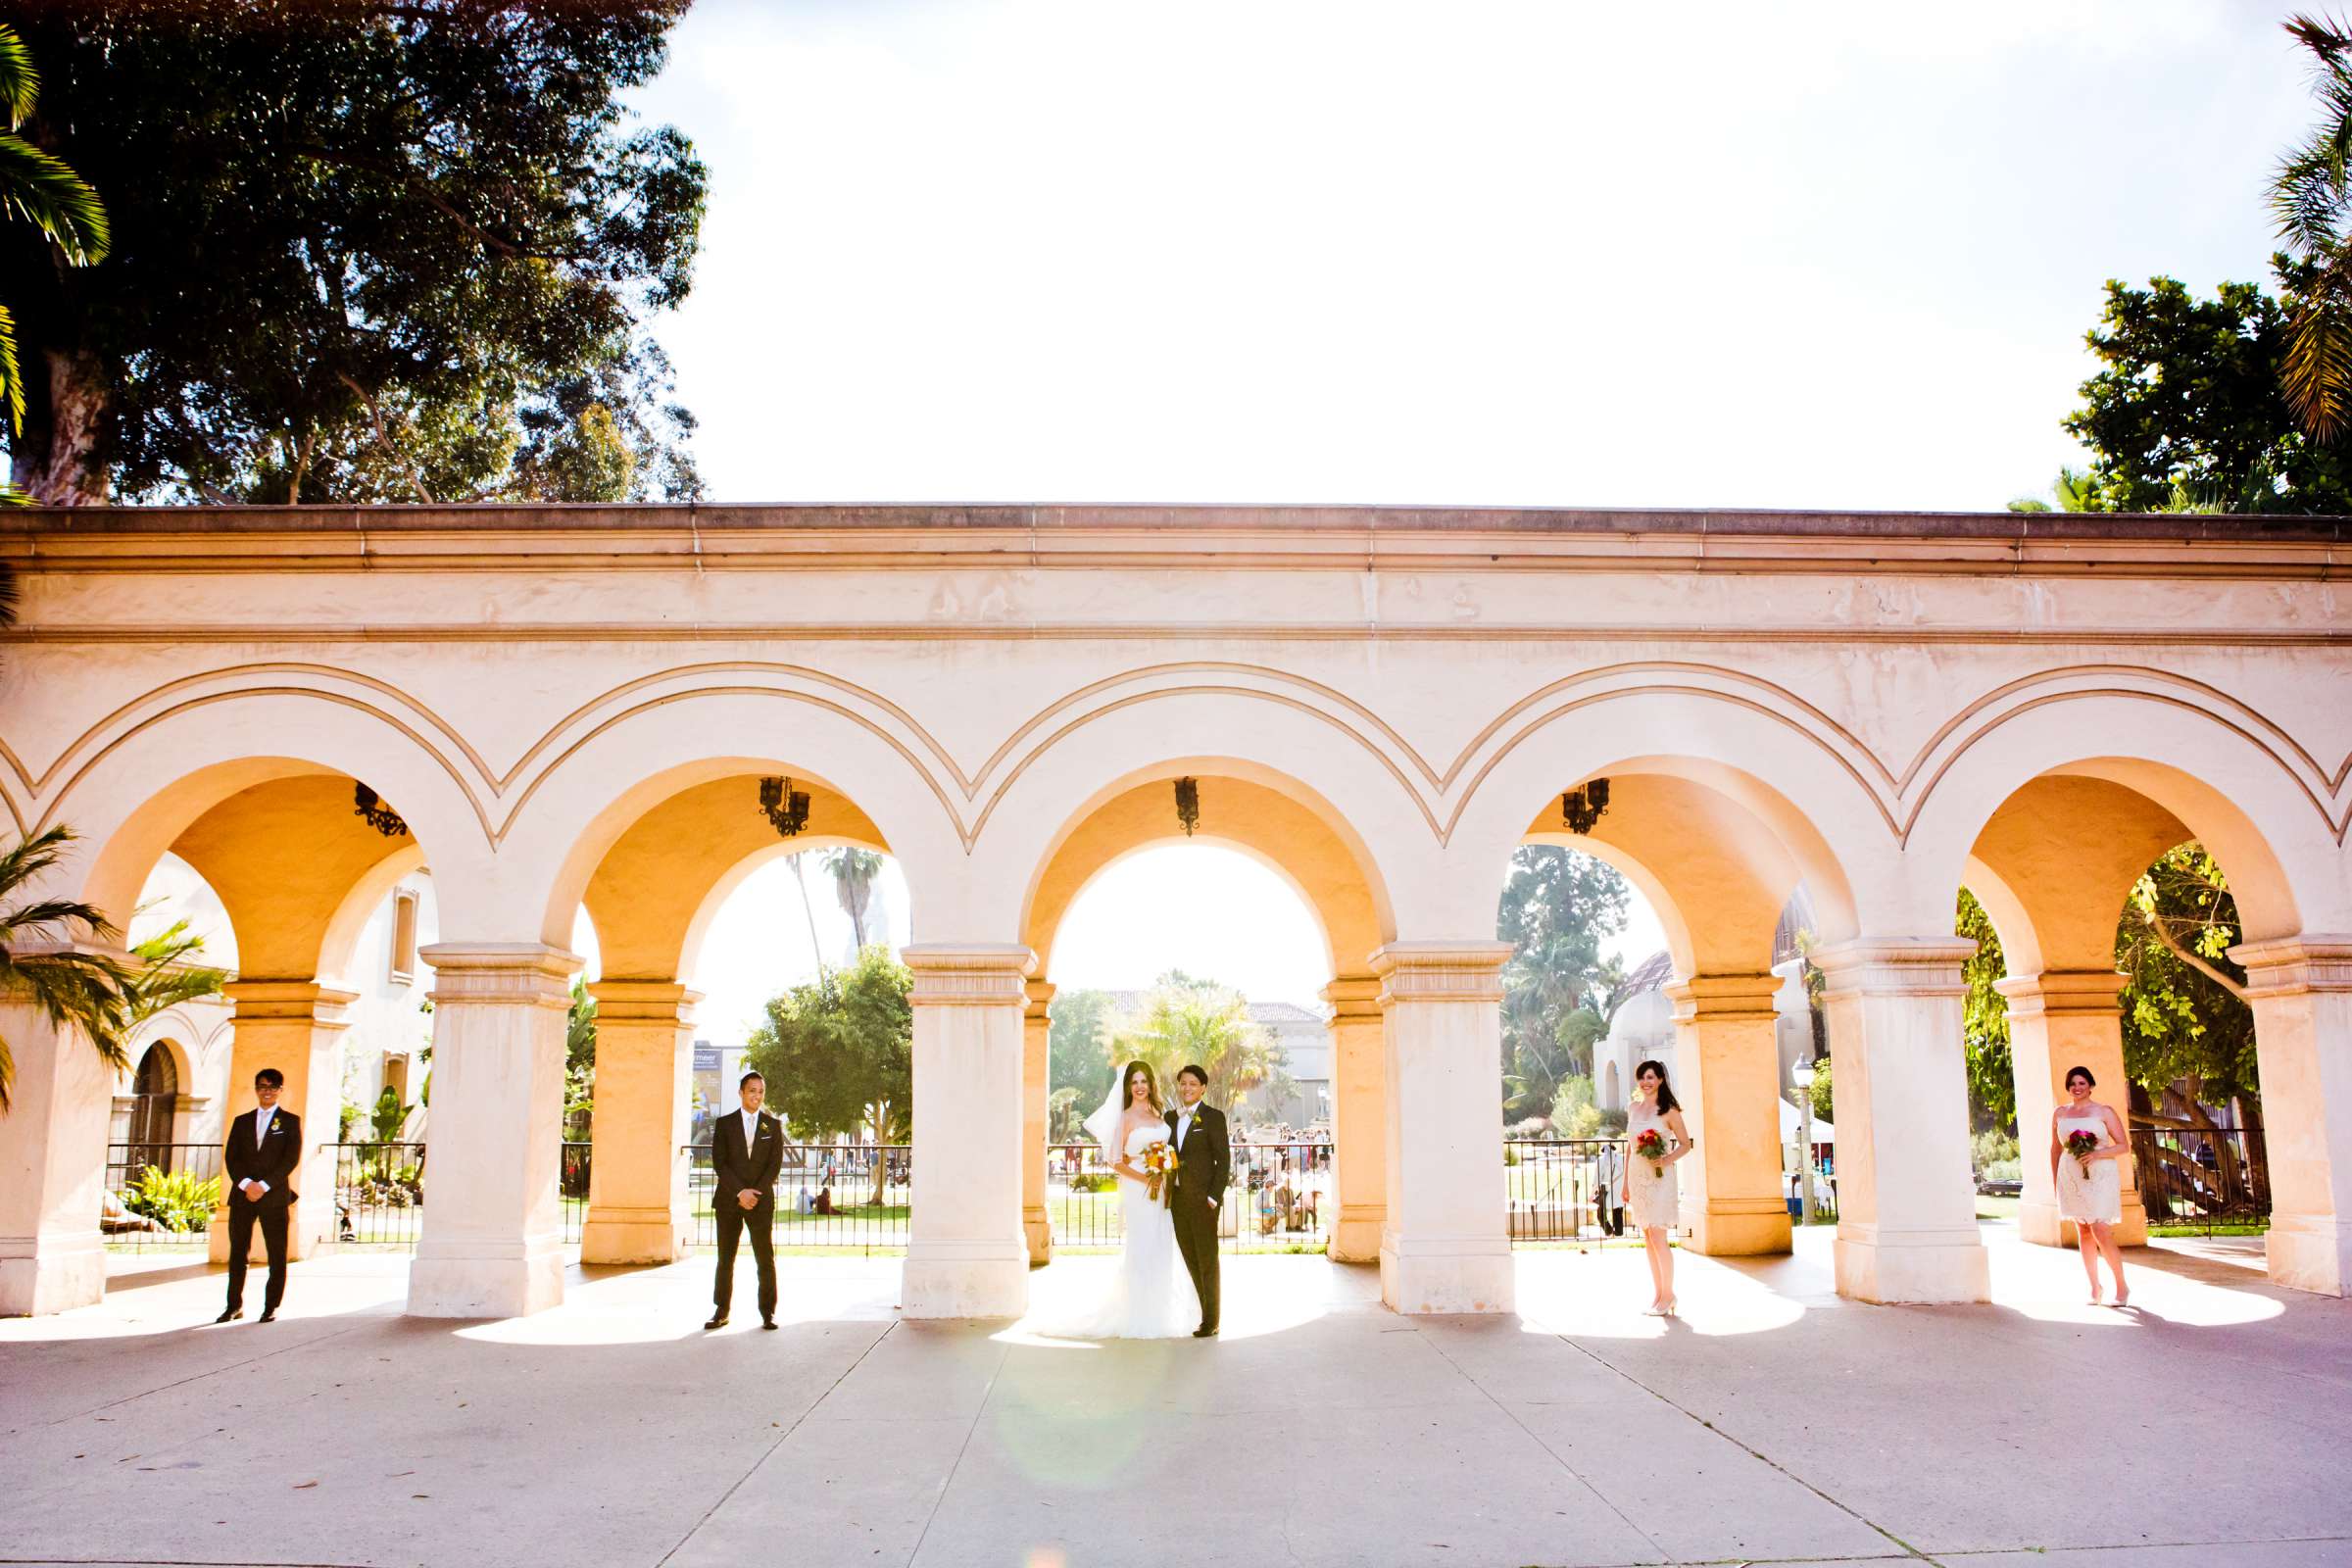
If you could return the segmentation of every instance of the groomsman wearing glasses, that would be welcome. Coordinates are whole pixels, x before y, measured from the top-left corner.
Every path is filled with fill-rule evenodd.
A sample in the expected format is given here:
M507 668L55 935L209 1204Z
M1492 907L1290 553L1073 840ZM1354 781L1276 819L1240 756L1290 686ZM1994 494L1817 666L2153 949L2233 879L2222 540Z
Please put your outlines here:
M760 1306L763 1329L776 1329L777 1287L773 1255L774 1187L780 1174L783 1139L775 1119L761 1111L765 1080L755 1071L745 1073L739 1083L742 1111L720 1117L712 1127L713 1207L717 1230L717 1254L713 1316L705 1324L707 1331L722 1328L729 1322L739 1232L748 1230L758 1268Z
M224 1323L243 1318L242 1299L252 1235L257 1222L263 1234L269 1268L264 1309L259 1322L273 1322L284 1293L288 1251L289 1206L298 1196L290 1187L290 1178L299 1161L302 1147L300 1117L276 1106L284 1083L280 1071L266 1067L255 1075L258 1109L231 1120L223 1158L229 1181L226 1306L216 1322Z

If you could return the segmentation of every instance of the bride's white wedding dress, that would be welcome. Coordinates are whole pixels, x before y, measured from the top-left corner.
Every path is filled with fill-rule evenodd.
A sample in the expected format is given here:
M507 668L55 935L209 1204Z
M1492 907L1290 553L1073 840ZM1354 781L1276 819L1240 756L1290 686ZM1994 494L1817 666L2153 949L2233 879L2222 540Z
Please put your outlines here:
M1148 1195L1146 1182L1122 1176L1117 1181L1124 1236L1118 1270L1102 1298L1080 1311L1073 1322L1053 1324L1049 1332L1068 1339L1149 1339L1190 1336L1200 1323L1200 1303L1182 1260L1167 1203ZM1151 1145L1170 1141L1165 1124L1155 1123L1134 1128L1128 1136L1124 1153L1134 1163Z

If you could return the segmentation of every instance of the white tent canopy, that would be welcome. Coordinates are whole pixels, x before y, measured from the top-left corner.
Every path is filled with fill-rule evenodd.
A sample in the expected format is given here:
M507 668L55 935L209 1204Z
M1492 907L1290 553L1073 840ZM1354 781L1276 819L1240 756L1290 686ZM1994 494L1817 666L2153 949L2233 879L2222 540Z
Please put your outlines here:
M1799 1110L1783 1099L1780 1103L1780 1137L1784 1147L1793 1147L1802 1135ZM1816 1144L1835 1144L1834 1124L1817 1116L1813 1122L1813 1139Z

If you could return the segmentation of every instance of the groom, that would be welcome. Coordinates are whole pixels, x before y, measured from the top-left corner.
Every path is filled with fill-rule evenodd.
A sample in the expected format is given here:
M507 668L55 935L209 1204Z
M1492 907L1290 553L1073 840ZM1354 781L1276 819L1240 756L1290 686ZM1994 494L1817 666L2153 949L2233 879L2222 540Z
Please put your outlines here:
M1218 1212L1230 1176L1230 1151L1223 1112L1201 1102L1207 1086L1207 1074L1200 1065L1186 1065L1176 1077L1179 1104L1167 1117L1178 1160L1172 1183L1170 1210L1177 1241L1200 1300L1202 1320L1194 1337L1213 1337L1218 1335L1220 1296L1218 1238Z

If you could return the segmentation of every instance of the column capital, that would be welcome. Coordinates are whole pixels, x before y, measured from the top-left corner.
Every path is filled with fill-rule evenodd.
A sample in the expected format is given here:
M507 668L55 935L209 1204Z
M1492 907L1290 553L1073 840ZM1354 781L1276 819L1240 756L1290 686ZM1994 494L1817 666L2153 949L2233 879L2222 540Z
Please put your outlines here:
M303 1020L321 1028L340 1029L349 1026L344 1010L358 999L358 993L326 987L312 980L242 978L222 983L221 991L233 1004L233 1019L238 1022L261 1020Z
M417 956L434 970L433 986L427 997L437 1007L446 1004L532 1004L567 1009L571 977L583 966L583 959L565 950L539 943L439 943L420 949Z
M2010 977L1994 983L1994 989L2006 999L2012 1016L2061 1016L2114 1014L2118 1009L2118 996L2128 977L2115 970L2048 970L2038 974Z
M1966 989L1960 966L1979 950L1974 943L1927 939L1875 939L1863 938L1813 950L1808 957L1825 972L1829 992L1916 995L1962 995Z
M1027 1004L1025 1017L1032 1022L1048 1021L1051 1003L1058 990L1052 982L1032 977L1025 982L1024 992Z
M2248 971L2248 998L2293 995L2318 991L2335 992L2352 990L2352 934L2299 934L2293 937L2239 944L2228 950L2228 956Z
M589 983L585 990L596 1002L599 1020L668 1023L684 1026L691 1023L695 1007L704 995L674 981L632 979L607 979Z
M1331 1022L1337 1023L1343 1020L1366 1021L1377 1020L1380 1015L1380 1001L1383 988L1380 979L1374 976L1344 976L1335 979L1320 991L1320 998L1332 1010Z
M909 998L911 1004L941 1006L1027 1006L1027 976L1037 963L1035 952L1021 944L942 944L908 946L899 956L914 976Z
M1515 950L1510 943L1495 941L1412 941L1386 944L1370 955L1368 962L1381 983L1378 1004L1384 1008L1401 1002L1500 1002L1502 995L1499 970Z
M1676 1022L1690 1022L1702 1017L1712 1020L1772 1019L1778 1016L1777 998L1786 983L1781 976L1768 972L1699 975L1662 987L1662 994L1673 1004Z

